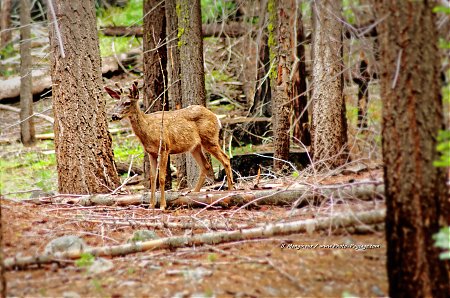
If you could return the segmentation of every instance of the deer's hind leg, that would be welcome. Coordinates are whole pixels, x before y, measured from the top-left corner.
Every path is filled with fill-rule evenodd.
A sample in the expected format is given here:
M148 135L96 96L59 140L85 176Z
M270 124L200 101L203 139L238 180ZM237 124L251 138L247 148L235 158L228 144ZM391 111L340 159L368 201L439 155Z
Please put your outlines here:
M230 161L228 156L222 151L219 145L212 145L208 147L205 147L205 151L206 150L214 156L224 167L227 176L227 180L228 190L232 190L233 188L233 179Z
M160 157L159 176L159 183L161 195L160 204L160 209L163 210L166 208L165 192L165 188L166 172L168 159L169 153L168 151L163 151L162 149Z
M196 146L191 152L192 155L196 161L199 167L200 172L198 181L195 187L194 192L199 192L204 182L208 172L208 170L212 167L206 159L203 153L201 147L202 149L201 145Z
M149 156L150 164L150 174L149 183L151 191L150 203L150 207L153 209L155 207L156 201L155 195L156 187L155 179L157 164L157 156L153 156L155 155L149 153L148 156Z

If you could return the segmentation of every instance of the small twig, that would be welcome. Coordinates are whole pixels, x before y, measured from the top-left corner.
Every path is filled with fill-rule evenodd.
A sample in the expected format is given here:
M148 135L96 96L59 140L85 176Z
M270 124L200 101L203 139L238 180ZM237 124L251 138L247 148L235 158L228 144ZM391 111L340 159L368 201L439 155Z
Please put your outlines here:
M391 89L394 89L396 85L398 77L400 70L400 65L403 49L400 49L400 50L397 57L396 66L396 70L394 78L392 84Z
M54 26L57 40L59 45L61 56L63 58L65 58L65 54L62 39L61 34L59 28L57 19L52 0L47 0L48 5L53 19L54 21Z

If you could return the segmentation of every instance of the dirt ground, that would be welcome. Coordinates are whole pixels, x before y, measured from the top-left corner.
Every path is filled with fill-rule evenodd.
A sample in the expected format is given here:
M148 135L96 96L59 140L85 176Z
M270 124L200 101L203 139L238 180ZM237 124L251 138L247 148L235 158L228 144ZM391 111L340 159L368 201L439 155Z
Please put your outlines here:
M72 263L65 266L48 265L37 268L7 272L8 296L23 297L267 297L342 297L348 294L364 297L385 296L387 292L386 255L384 232L375 232L359 235L331 228L326 231L256 240L242 241L211 246L191 247L173 250L157 250L111 258L114 267L105 273L88 273L88 268ZM194 216L200 219L217 219L232 223L247 224L251 227L260 223L279 222L326 216L333 212L348 210L370 210L382 207L382 202L364 202L318 207L309 206L299 209L265 206L257 210L210 210L188 209L170 210L163 213L137 206L123 207L86 207L62 205L35 205L2 200L5 257L22 256L40 254L49 241L62 235L78 235L90 246L114 245L127 242L135 230L143 229L123 224L128 220L152 222L160 220L175 222L186 222ZM379 248L365 250L321 248L301 249L300 245L345 244L378 244ZM161 237L203 233L207 230L159 229L148 228ZM102 219L116 219L117 224L102 224Z

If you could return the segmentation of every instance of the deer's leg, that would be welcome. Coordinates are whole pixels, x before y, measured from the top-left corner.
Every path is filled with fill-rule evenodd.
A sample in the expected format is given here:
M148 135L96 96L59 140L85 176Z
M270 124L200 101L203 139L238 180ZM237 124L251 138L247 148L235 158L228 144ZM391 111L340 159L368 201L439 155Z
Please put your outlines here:
M194 192L199 192L201 188L202 187L208 172L211 166L210 165L206 159L203 153L200 145L192 149L191 153L194 158L199 166L200 173L199 174L199 178L194 190Z
M160 209L163 210L166 208L165 191L165 185L166 173L168 158L169 154L168 151L161 151L160 161L159 174L159 183L161 195L160 204Z
M233 189L232 171L231 168L230 161L228 157L221 149L219 145L214 145L204 149L206 150L214 156L224 167L227 177L227 181L228 189L231 190Z
M148 154L150 162L150 180L149 178L150 185L149 183L151 190L150 207L153 209L155 206L156 201L155 197L155 193L156 187L155 179L157 164L157 156L151 155L153 154Z

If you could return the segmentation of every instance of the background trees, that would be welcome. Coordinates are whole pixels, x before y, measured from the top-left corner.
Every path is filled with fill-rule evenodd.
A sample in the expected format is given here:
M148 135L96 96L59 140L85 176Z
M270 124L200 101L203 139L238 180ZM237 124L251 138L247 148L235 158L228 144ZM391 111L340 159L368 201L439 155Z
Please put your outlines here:
M312 12L312 21L313 25L311 50L313 59L312 72L312 96L311 100L313 105L312 124L312 141L313 161L320 162L317 166L320 168L333 168L343 164L346 160L345 149L347 141L347 128L345 103L343 96L343 68L342 53L343 49L342 40L342 24L340 20L341 9L341 5L340 1L325 0L321 1L314 1L311 8Z
M57 161L59 193L76 193L81 194L110 192L120 184L114 162L110 136L108 130L105 112L105 101L101 87L101 72L100 57L94 4L90 1L74 0L61 0L55 2L54 8L57 16L61 16L55 25L59 27L62 36L57 36L51 26L50 31L50 40L52 51L51 59L53 103L53 108L55 119L55 148Z
M381 68L381 92L383 100L383 119L382 142L387 213L386 220L386 237L388 248L388 272L391 296L407 297L420 296L446 297L449 292L449 263L439 259L439 249L434 246L432 235L438 232L440 227L448 225L450 210L448 198L447 176L444 168L433 167L433 162L439 158L436 148L438 131L443 128L443 113L440 74L440 59L437 44L438 37L432 3L425 1L419 1L412 3L401 3L393 1L382 1L376 3L377 18L386 20L379 23Z
M21 77L20 88L20 102L21 138L22 143L26 146L32 146L35 142L35 136L34 121L32 117L33 113L32 74L31 76L32 67L31 44L31 27L30 4L28 0L20 0L20 7L21 39L20 50L21 61L20 72Z

